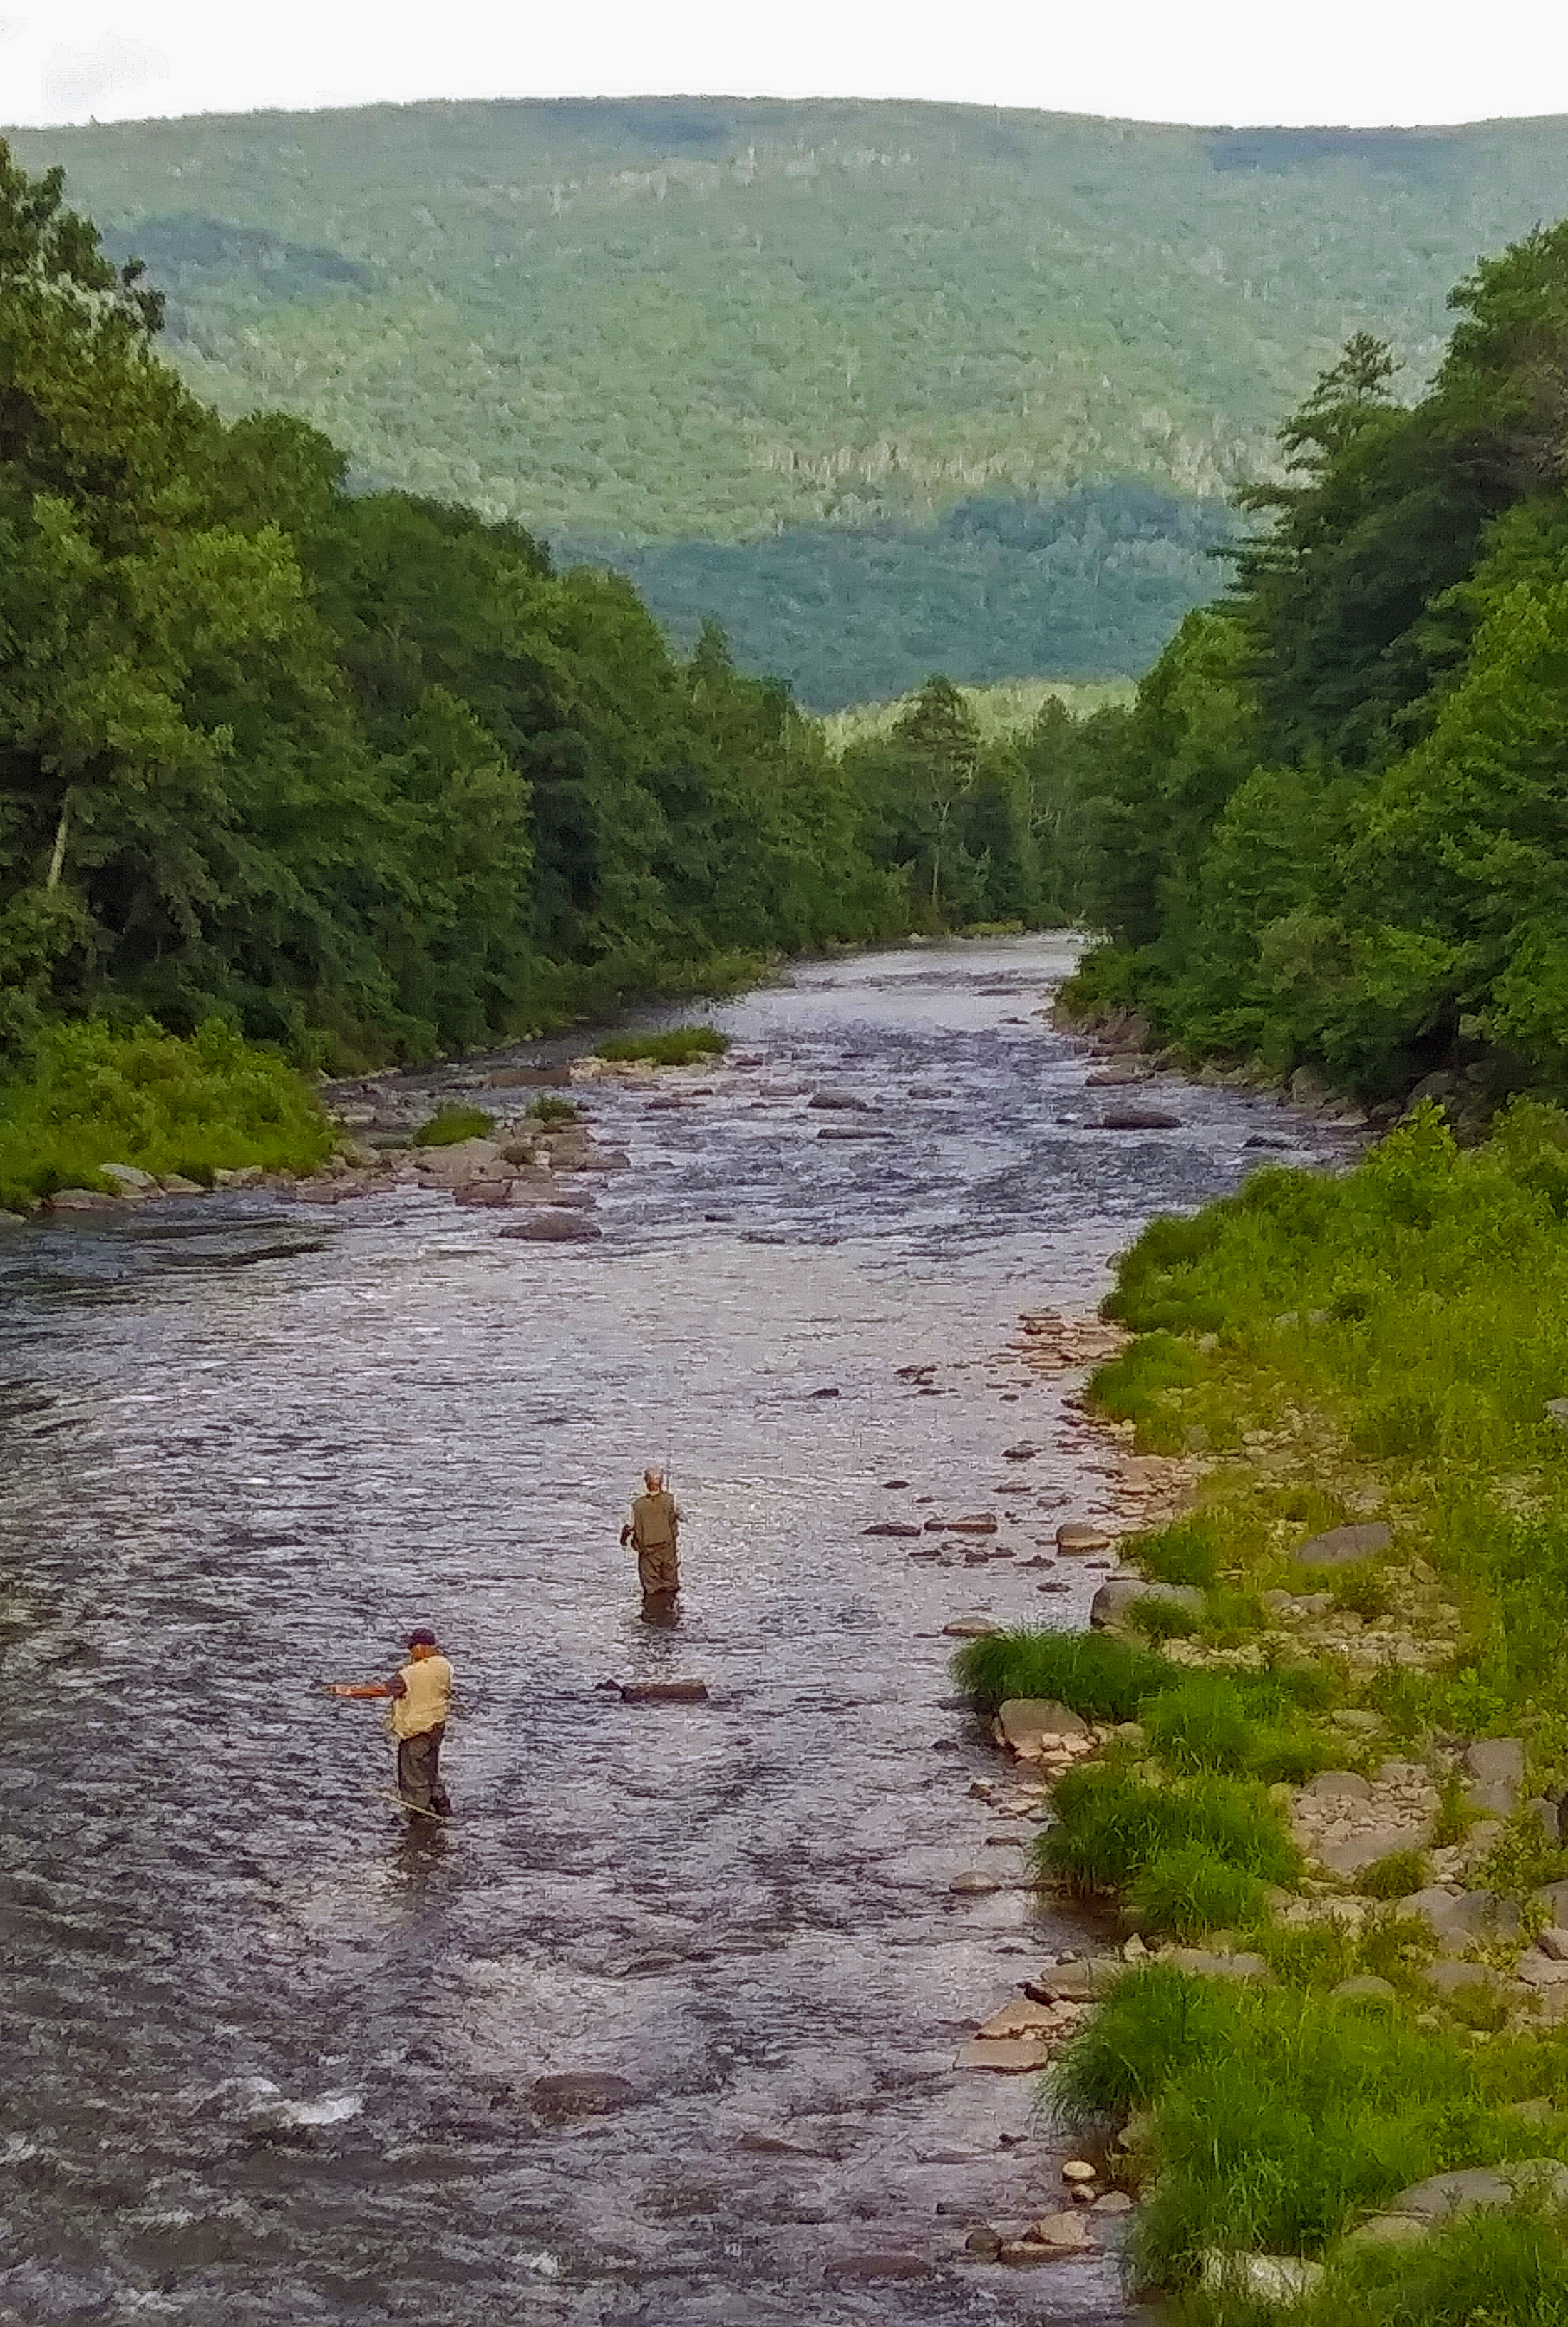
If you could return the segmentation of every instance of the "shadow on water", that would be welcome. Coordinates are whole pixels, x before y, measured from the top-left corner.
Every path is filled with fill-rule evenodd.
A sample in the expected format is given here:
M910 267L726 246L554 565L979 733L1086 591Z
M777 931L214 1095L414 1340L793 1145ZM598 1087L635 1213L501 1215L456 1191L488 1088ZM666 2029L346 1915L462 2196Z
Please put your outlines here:
M967 1788L990 1758L950 1694L943 1626L960 1613L1075 1621L1094 1575L1041 1603L1023 1564L914 1563L868 1524L923 1509L998 1507L1020 1551L1108 1493L1054 1389L1026 1382L1004 1353L1021 1308L1095 1298L1108 1256L1144 1219L1237 1184L1263 1103L1213 1090L1176 1094L1180 1131L1123 1141L1097 1130L1082 1056L1032 1014L1068 945L1025 940L835 961L714 1013L755 1064L714 1075L711 1096L605 1087L589 1103L633 1164L601 1197L602 1242L578 1250L502 1242L487 1219L415 1191L285 1223L266 1200L224 1197L175 1222L27 1235L0 1251L0 1577L24 1618L6 1632L0 1916L10 1979L0 2037L7 2191L0 2237L0 2318L235 2327L565 2322L622 2327L1097 2323L1125 2317L1112 2260L1065 2263L1024 2280L962 2253L970 2221L1024 2222L1052 2201L1056 2159L1024 2080L954 2075L955 2045L1073 1931L1006 1872L988 1895L955 1894L957 1874L1008 1860ZM387 1671L414 1622L437 1623L461 1677L445 1766L459 1812L450 1827L401 1817L376 1706L330 1700L320 1683ZM667 1462L688 1515L679 1622L645 1622L619 1529L626 1496L649 1460ZM884 1137L825 1140L812 1090L850 1089ZM610 1683L695 1675L708 1702L630 1706ZM1045 1449L1025 1480L998 1481L1000 1450L1025 1431ZM892 2253L921 2276L856 2278L857 2259ZM935 1367L932 1397L898 1368Z

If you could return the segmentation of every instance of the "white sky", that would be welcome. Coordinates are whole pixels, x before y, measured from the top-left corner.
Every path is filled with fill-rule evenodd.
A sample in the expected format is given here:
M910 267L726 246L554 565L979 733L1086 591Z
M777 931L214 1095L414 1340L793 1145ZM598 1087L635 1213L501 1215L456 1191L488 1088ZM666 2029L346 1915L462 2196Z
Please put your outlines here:
M1550 0L1318 0L1311 8L1268 0L794 0L784 9L727 0L618 0L540 6L537 0L446 0L435 7L387 0L0 0L0 122L33 124L451 97L715 93L945 99L1200 123L1434 123L1568 111L1568 5Z

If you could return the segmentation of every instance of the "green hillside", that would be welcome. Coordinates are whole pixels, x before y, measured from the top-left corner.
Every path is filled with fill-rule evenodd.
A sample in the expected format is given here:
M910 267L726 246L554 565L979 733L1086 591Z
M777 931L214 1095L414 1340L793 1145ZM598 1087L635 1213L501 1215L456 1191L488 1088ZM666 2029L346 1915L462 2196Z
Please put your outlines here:
M1267 461L1272 429L1350 331L1375 323L1421 378L1437 355L1448 286L1475 261L1568 200L1568 122L1554 119L1432 132L1210 132L1013 112L890 103L678 99L435 105L16 132L23 164L65 163L72 197L169 292L169 349L197 390L230 416L262 404L301 411L346 447L362 481L464 501L597 555L647 549L637 575L655 604L690 636L705 591L744 635L747 662L773 661L820 703L898 689L936 659L977 680L1043 668L1091 678L1147 661L1150 610L1163 631L1207 592L1186 517L1171 521L1176 551L1125 614L1087 539L1067 601L1038 597L1038 542L1003 539L987 583L935 608L917 650L899 644L956 553L934 527L962 505L1002 533L1077 527L1076 488L1136 483L1188 503L1215 497ZM826 651L863 589L846 528L878 538L876 587L895 651L853 682ZM996 640L996 606L1022 609L1027 645ZM830 571L818 605L793 570ZM722 565L710 553L727 543L764 546Z

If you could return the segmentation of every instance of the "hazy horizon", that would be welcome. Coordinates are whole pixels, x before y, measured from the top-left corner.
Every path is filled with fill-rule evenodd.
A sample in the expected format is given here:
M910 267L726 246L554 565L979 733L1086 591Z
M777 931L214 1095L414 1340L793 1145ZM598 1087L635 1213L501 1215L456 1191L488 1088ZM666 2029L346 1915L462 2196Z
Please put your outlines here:
M799 0L787 20L739 14L716 0L675 0L656 16L633 0L602 0L597 8L528 21L497 0L454 0L438 15L404 5L372 11L358 0L277 0L264 17L214 10L201 0L61 0L45 16L32 0L0 0L0 121L29 128L267 112L326 112L387 104L734 96L783 101L946 103L1188 127L1444 128L1568 113L1568 19L1543 22L1537 0L1497 0L1479 43L1468 0L1323 0L1304 44L1291 25L1262 22L1251 0L1195 0L1179 15L1157 0L1113 0L1097 11L1022 9L1013 0L974 0L957 40L949 14L923 0L900 10Z

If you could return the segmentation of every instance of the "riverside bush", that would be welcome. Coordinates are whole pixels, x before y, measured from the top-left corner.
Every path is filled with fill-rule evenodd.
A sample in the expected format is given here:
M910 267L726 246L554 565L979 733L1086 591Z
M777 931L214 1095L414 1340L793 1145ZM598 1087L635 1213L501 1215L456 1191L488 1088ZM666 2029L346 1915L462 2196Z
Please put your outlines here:
M443 1107L414 1134L413 1145L427 1148L436 1148L459 1144L472 1138L485 1138L495 1129L495 1117L478 1107L453 1104Z
M1167 1684L1177 1668L1153 1650L1103 1633L1077 1634L1023 1630L995 1633L964 1643L952 1660L955 1677L980 1711L992 1712L1009 1698L1044 1698L1064 1703L1090 1721L1120 1723L1135 1719L1142 1702Z
M1258 1877L1225 1859L1205 1843L1189 1842L1154 1855L1134 1877L1125 1894L1126 1914L1140 1931L1180 1941L1195 1940L1216 1930L1245 1928L1263 1919L1266 1905L1265 1886Z
M63 1186L107 1187L98 1174L106 1163L127 1163L159 1176L175 1173L209 1185L217 1171L251 1166L304 1174L317 1167L332 1150L333 1132L312 1090L279 1056L245 1042L228 1023L213 1019L182 1040L145 1023L125 1029L92 1018L51 1027L35 1040L23 1071L0 1087L0 1207L23 1207Z

